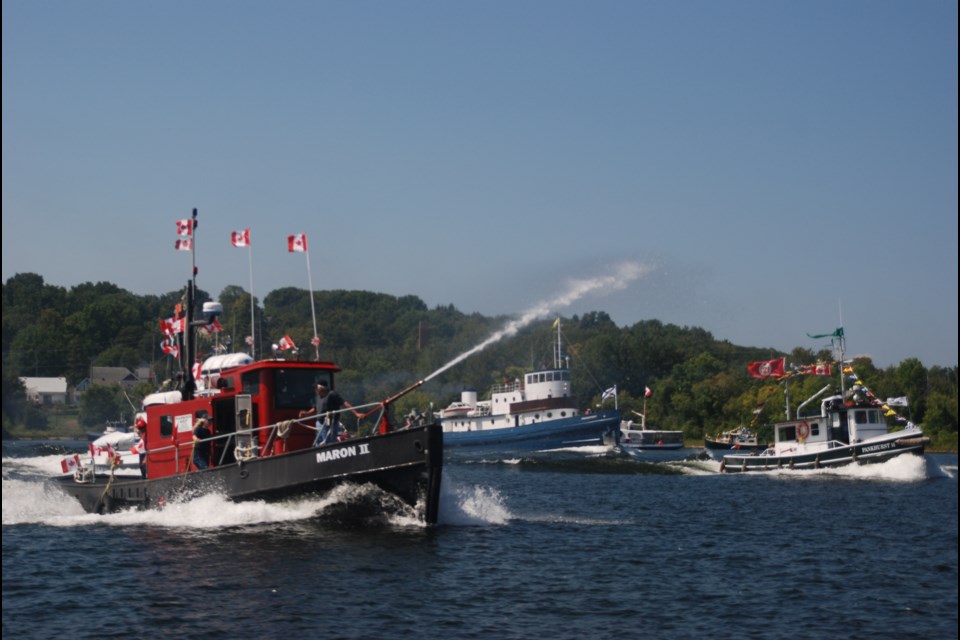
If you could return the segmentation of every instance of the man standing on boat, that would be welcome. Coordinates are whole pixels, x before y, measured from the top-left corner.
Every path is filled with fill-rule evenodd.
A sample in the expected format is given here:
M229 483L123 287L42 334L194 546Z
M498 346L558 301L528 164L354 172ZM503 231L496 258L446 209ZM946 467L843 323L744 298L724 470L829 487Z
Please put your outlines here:
M317 429L317 435L314 443L314 447L335 442L344 430L339 419L339 414L343 407L345 402L337 391L329 389L323 382L316 384L316 395L315 408L301 412L301 418L315 413L318 417L315 425Z
M201 470L209 468L209 461L211 457L211 439L213 434L208 425L208 421L205 417L197 420L193 433L194 448L193 463L196 468Z

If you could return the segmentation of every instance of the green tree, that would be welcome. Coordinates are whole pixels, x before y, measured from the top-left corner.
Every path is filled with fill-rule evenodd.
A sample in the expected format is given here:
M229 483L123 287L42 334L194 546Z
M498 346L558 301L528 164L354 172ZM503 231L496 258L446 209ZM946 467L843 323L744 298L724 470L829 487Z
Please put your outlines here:
M79 419L82 424L88 427L92 427L106 422L120 419L122 415L129 414L126 401L117 385L111 386L93 386L84 393L80 402Z

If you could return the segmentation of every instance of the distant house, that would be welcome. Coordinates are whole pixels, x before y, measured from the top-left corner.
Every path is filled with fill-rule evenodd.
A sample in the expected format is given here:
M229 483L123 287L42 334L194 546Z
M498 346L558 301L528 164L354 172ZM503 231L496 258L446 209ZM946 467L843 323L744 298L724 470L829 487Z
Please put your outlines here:
M89 386L109 386L118 384L126 388L131 388L141 381L135 374L125 367L100 367L94 366L90 368Z
M65 377L21 377L20 379L24 385L27 397L29 401L37 405L62 405L66 404L68 397L68 385Z

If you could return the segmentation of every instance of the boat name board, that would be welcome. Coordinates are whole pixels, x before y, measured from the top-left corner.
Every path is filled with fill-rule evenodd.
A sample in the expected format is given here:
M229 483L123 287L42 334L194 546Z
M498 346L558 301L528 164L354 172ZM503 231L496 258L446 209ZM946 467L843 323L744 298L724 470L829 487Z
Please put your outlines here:
M360 444L329 450L319 451L316 455L316 463L322 463L362 455L366 455L370 454L369 443L360 443Z
M890 449L895 448L895 442L887 442L879 444L866 446L862 447L862 451L865 453L871 453Z

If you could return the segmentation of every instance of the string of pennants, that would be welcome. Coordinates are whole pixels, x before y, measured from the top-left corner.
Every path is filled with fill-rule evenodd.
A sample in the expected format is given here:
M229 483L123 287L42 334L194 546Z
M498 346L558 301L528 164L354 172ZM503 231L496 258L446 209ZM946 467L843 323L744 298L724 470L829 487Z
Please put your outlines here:
M787 371L785 357L772 360L748 363L748 372L753 378L774 379L779 383L798 377L814 375L821 376L832 376L833 365L829 363L818 363L810 365L799 365ZM862 393L871 404L882 408L886 417L890 417L901 423L911 424L909 420L899 415L892 407L908 407L909 403L907 397L888 398L884 401L878 398L859 377L850 365L844 365L841 373L847 376L853 383L850 393ZM751 427L755 427L769 398L777 389L777 385L770 385L762 388L751 422Z

